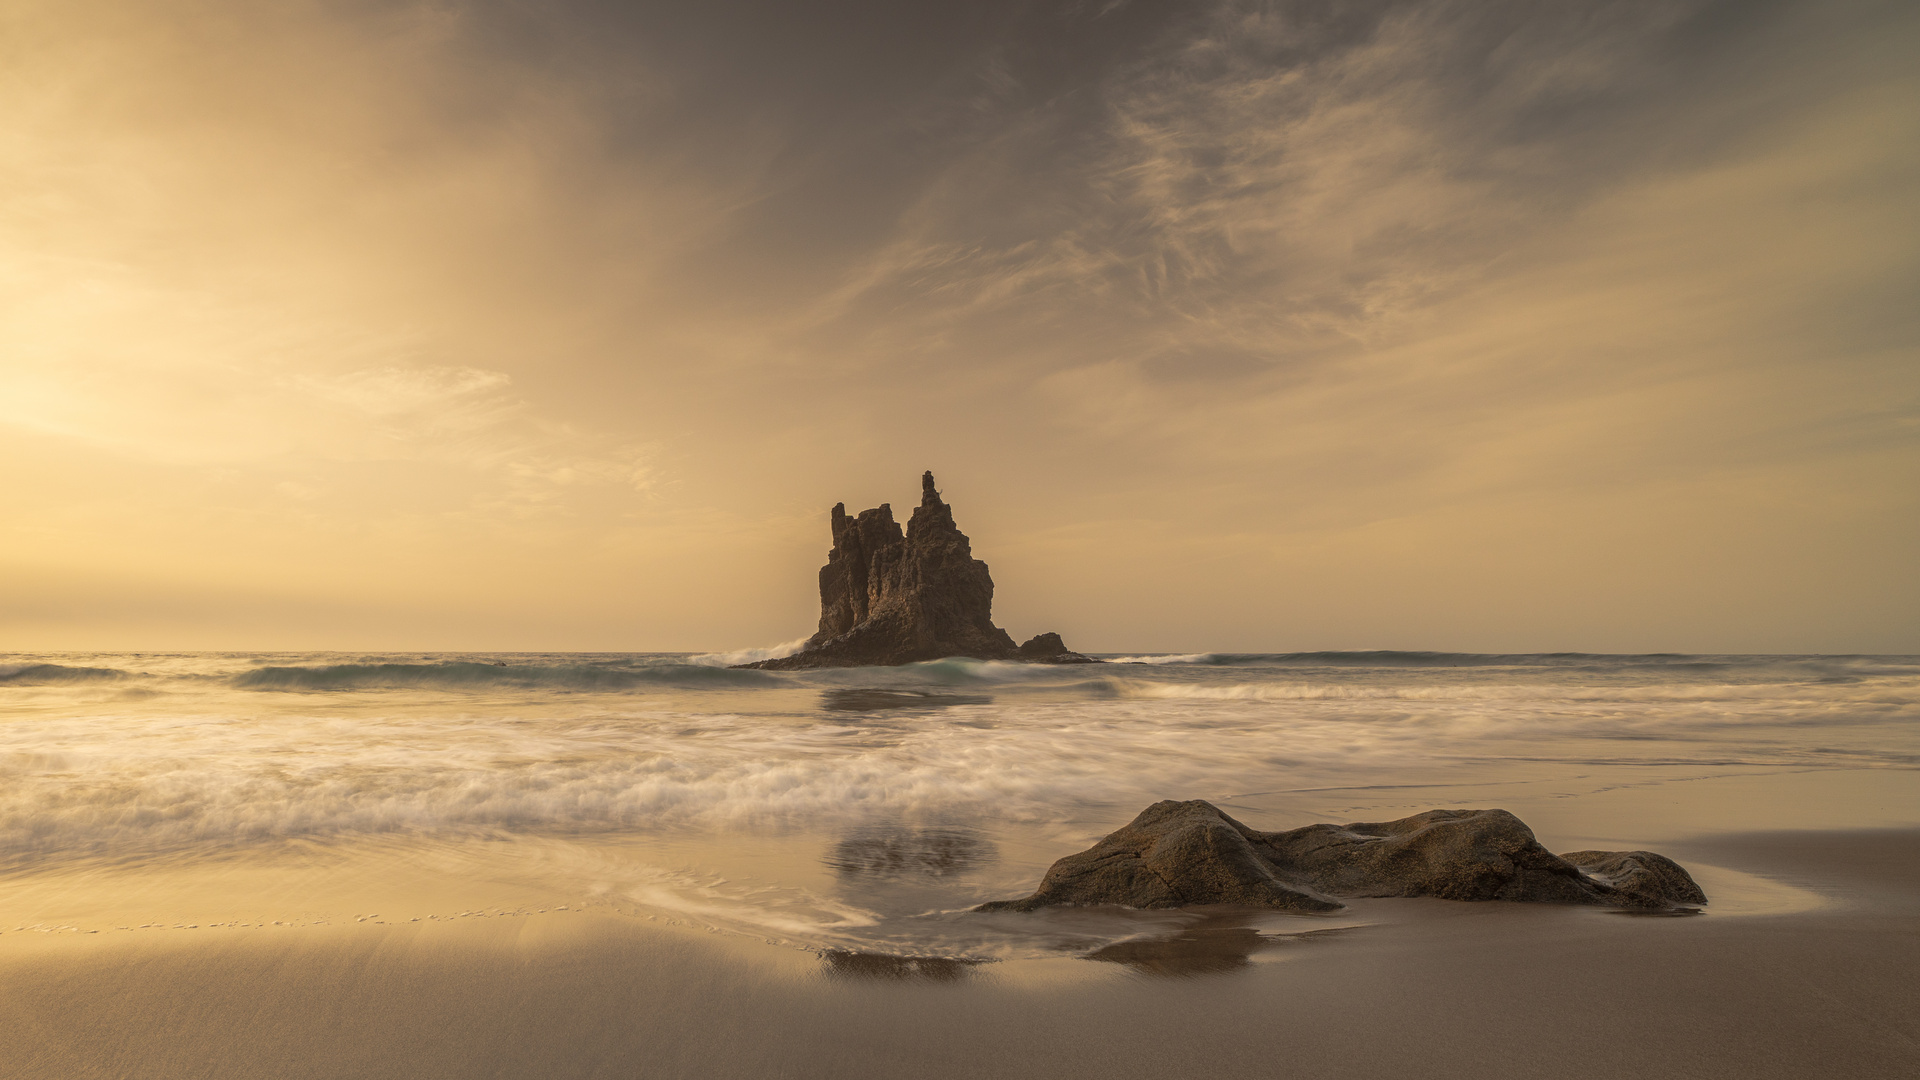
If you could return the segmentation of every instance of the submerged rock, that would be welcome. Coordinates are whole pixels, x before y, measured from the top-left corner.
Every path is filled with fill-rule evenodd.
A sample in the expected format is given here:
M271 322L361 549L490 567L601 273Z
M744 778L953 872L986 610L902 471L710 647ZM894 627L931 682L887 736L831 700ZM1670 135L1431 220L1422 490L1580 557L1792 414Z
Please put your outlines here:
M1633 908L1664 908L1705 902L1705 896L1684 869L1667 858L1648 852L1579 852L1557 857L1540 845L1527 825L1505 810L1435 810L1391 822L1342 825L1320 824L1272 834L1251 829L1204 801L1160 801L1089 850L1057 860L1031 897L983 904L977 910L1029 911L1045 906L1111 904L1140 908L1166 908L1208 904L1242 904L1302 911L1339 909L1339 898L1424 896L1458 900L1503 900L1589 904Z
M940 878L974 869L998 858L994 846L969 830L956 828L910 828L898 826L879 826L860 829L842 838L825 860L826 864L842 874L858 877L893 878L927 877Z
M887 503L849 518L842 503L831 511L832 548L819 576L822 612L817 633L794 655L738 666L765 669L794 669L853 666L888 666L953 657L1050 663L1100 662L1067 649L1058 634L1042 634L1017 647L1006 632L992 623L993 584L986 563L972 557L969 538L959 531L929 472L922 475L923 495L903 533Z

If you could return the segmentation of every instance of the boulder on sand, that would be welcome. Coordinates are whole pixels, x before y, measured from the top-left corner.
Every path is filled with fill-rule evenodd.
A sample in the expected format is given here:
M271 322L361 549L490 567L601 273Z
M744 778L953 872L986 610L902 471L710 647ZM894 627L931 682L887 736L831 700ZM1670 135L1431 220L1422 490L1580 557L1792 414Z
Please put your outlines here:
M1240 904L1303 911L1335 910L1343 897L1433 897L1458 900L1501 900L1571 903L1654 909L1706 902L1704 894L1680 865L1650 852L1578 852L1559 857L1543 848L1523 821L1503 810L1435 810L1387 823L1319 824L1270 834L1249 828L1203 800L1158 802L1092 848L1056 861L1034 894L1023 899L991 902L975 910L1029 911L1045 906L1111 904L1140 908L1167 908L1209 904Z
M832 549L820 573L821 615L818 632L794 655L738 666L778 670L857 666L888 666L953 657L1045 663L1096 663L1100 661L1069 650L1056 633L1041 634L1017 647L1011 637L991 621L993 586L986 562L973 558L968 537L959 531L929 472L922 475L923 495L903 534L887 503L848 517L843 503L831 509Z
M1685 869L1667 857L1647 851L1610 852L1604 851L1564 852L1560 857L1577 866L1587 875L1610 886L1621 895L1639 901L1625 905L1639 907L1666 907L1678 904L1706 904L1707 898Z

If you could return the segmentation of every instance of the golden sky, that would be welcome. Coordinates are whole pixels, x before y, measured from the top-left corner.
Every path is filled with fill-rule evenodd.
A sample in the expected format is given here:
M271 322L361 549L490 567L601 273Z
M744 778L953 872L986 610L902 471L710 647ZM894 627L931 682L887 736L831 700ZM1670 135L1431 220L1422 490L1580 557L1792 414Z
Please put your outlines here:
M1013 2L508 2L11 0L0 22L0 649L709 649L771 644L812 631L830 505L914 504L920 470L932 469L998 584L997 618L1018 638L1053 629L1086 650L1331 649L1920 652L1920 13L1902 2Z

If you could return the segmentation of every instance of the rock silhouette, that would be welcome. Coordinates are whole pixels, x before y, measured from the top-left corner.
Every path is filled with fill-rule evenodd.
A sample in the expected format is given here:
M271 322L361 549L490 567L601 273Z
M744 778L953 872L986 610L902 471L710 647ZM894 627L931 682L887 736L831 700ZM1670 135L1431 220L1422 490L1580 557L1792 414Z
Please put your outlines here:
M1067 649L1057 634L1042 634L1017 647L1011 637L991 621L993 586L986 562L973 558L968 537L956 527L950 507L942 500L929 471L922 478L923 496L903 532L887 503L848 517L844 504L835 504L831 513L832 549L820 573L821 615L818 632L794 655L739 666L764 669L791 669L902 664L953 657L1050 663L1099 662Z
M1212 904L1241 904L1303 911L1339 909L1341 898L1422 896L1458 900L1501 900L1587 904L1650 910L1707 902L1683 867L1651 852L1578 852L1562 857L1548 852L1518 818L1503 810L1434 810L1388 823L1320 824L1272 834L1253 830L1204 801L1159 801L1089 850L1057 860L1031 897L983 904L977 910L1028 911L1047 906L1109 904L1141 908L1165 908Z

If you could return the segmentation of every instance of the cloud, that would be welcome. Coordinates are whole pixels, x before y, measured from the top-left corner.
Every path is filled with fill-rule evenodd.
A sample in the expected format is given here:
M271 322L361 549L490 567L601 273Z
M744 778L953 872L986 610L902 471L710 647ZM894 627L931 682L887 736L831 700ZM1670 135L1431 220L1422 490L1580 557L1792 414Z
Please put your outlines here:
M1616 185L1671 164L1643 144L1683 125L1654 116L1657 92L1687 90L1659 58L1702 5L1603 4L1555 8L1509 4L1354 5L1357 16L1329 16L1321 5L1226 3L1192 30L1163 39L1156 51L1090 87L1098 107L1062 100L1008 114L999 133L929 186L892 243L852 277L839 299L852 322L918 305L929 323L1016 317L1045 323L1064 305L1098 308L1125 327L1192 344L1196 336L1217 335L1222 348L1262 347L1277 359L1346 341L1369 341L1473 281L1505 253Z
M1920 324L1907 295L1920 262L1911 11L1879 3L1460 2L970 5L965 8L441 3L241 5L77 0L9 7L5 31L27 43L0 82L0 437L15 468L0 557L80 582L107 569L175 598L235 574L233 611L297 578L331 594L338 642L415 601L418 627L470 625L477 580L499 625L641 625L664 647L700 626L703 647L787 638L806 625L823 506L901 498L900 479L934 467L1002 580L1008 618L1098 610L1090 647L1318 647L1352 639L1430 647L1636 644L1629 606L1663 643L1707 648L1760 619L1777 644L1856 612L1882 643L1917 640L1867 594L1920 599L1913 565L1886 536L1913 536ZM1483 612L1472 635L1446 636L1463 603ZM1587 564L1556 579L1549 551L1578 551Z

